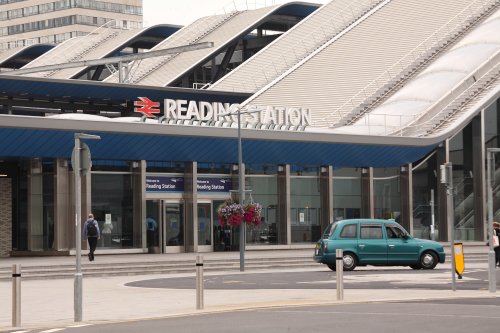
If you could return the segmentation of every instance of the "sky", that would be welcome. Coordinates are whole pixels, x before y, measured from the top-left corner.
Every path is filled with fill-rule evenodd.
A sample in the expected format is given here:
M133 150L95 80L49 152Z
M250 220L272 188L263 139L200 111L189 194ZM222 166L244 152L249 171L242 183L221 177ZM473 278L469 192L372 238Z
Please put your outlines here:
M197 0L143 0L143 18L145 27L161 23L165 23L181 25L185 25L191 23L199 17L223 13L224 8L231 10L236 3L239 9L241 5L247 4L255 9L255 4L259 4L261 8L265 4L271 5L280 3L291 2L286 0ZM299 0L302 2L307 2L323 4L330 0Z

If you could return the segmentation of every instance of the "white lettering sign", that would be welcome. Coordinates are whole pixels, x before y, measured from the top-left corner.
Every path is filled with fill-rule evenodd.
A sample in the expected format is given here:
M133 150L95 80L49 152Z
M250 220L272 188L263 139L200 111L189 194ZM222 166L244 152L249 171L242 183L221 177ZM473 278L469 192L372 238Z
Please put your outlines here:
M239 104L235 104L215 102L196 101L165 99L164 104L164 115L166 119L183 120L212 121L237 121L237 111L240 106ZM252 124L260 123L265 124L286 125L301 126L310 125L312 120L310 110L305 108L290 108L275 106L264 106L264 107L249 105L243 113L249 116L246 121Z

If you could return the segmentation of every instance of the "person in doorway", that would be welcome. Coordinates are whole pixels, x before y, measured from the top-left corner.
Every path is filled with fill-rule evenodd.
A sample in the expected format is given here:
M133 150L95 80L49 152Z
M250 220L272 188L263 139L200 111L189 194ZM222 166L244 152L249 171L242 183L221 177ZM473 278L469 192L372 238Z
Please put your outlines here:
M231 228L229 225L225 225L223 228L223 237L224 247L224 251L230 251L231 249Z
M152 247L157 245L156 240L158 239L157 228L158 230L158 225L155 219L151 218L152 217L147 217L146 220L147 240L147 245L148 247Z
M102 229L103 244L104 247L110 247L111 245L111 235L113 227L113 226L112 222L108 220L108 221L105 222Z
M500 246L496 246L495 248L494 246L495 256L495 266L496 266L500 267ZM493 222L493 235L498 237L499 239L500 237L500 223L496 222Z
M89 247L89 253L88 255L89 261L94 261L94 254L97 244L97 242L100 237L100 232L99 227L97 222L94 218L94 214L88 214L88 218L84 224L83 229L83 239L88 241Z

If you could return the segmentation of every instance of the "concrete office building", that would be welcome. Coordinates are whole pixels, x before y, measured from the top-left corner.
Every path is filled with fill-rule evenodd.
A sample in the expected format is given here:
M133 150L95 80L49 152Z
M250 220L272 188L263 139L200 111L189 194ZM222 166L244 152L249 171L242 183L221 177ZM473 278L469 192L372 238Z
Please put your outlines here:
M106 24L122 28L138 28L142 26L142 0L60 0L56 1L42 0L1 0L0 5L0 51L2 50L41 43L59 43L74 37L83 36Z
M0 76L0 243L2 255L45 253L66 254L74 248L73 172L70 160L75 131L99 135L100 141L87 141L93 156L92 172L83 178L83 215L92 210L102 226L108 220L114 228L98 246L98 252L199 252L221 250L221 228L215 213L218 205L238 188L237 130L236 111L242 112L244 188L250 190L254 201L263 204L263 224L246 230L246 249L264 248L283 249L310 247L329 223L338 219L359 217L394 218L416 237L430 238L431 210L435 213L435 239L446 243L455 229L455 238L465 242L484 242L486 238L486 148L499 147L500 49L500 0L411 1L399 0L334 0L321 7L297 2L225 13L200 19L179 30L166 25L106 37L102 43L88 42L89 52L78 51L83 60L91 51L94 58L106 58L124 47L143 45L152 36L163 36L146 47L153 50L210 41L214 47L130 63L126 79L120 83L113 71L86 67L29 73L22 70L49 63L45 60L58 53L71 59L69 41L38 57L18 72ZM448 161L453 164L454 210L448 212L445 187L438 178L440 166ZM233 227L231 249L239 248L239 230ZM148 116L133 106L149 98ZM494 213L500 208L500 198L495 187ZM431 190L435 193L434 207L430 205ZM494 177L500 179L497 165ZM447 222L452 214L453 226Z

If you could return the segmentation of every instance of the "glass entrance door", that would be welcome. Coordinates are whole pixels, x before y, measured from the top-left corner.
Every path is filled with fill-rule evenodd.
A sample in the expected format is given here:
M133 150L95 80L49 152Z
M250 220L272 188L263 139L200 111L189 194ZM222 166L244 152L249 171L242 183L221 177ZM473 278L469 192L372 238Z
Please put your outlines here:
M198 252L225 251L235 250L239 249L239 228L229 227L225 227L221 225L217 217L217 209L225 200L207 200L198 203Z
M184 225L185 221L184 212L184 204L181 202L164 202L164 229L165 251L168 253L184 252Z
M213 251L212 227L213 223L212 216L212 202L202 202L198 204L198 220L197 224L198 234L198 252L209 252Z
M184 252L184 203L178 200L146 200L146 241L149 253L175 253Z
M161 200L146 200L146 222L145 220L146 227L146 241L148 252L153 253L161 253L161 238L160 240L161 232L160 228L161 216Z

